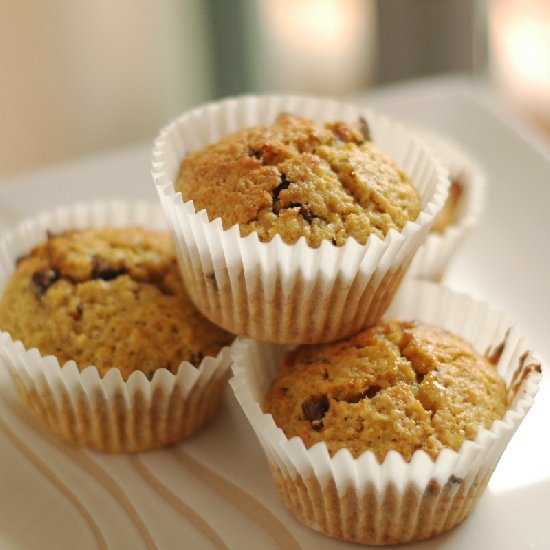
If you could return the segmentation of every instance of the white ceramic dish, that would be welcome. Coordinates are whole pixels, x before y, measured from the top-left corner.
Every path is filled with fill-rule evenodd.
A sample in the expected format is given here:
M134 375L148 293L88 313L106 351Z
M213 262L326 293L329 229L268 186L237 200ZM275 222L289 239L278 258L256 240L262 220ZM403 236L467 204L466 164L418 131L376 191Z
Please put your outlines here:
M6 372L0 372L0 549L15 549L180 548L278 548L355 549L359 546L341 543L303 527L285 509L277 495L259 444L228 388L221 416L202 433L171 449L131 456L107 456L66 446L42 432L20 406ZM550 310L550 257L543 254L550 225L546 212L550 199L550 159L511 126L511 121L484 103L478 90L453 82L395 89L370 98L367 105L392 115L442 132L476 154L494 184L489 187L485 214L449 266L444 282L490 303L513 319L543 362L544 379L533 408L508 447L481 501L466 522L444 536L404 547L408 550L506 550L549 549L550 531L547 518L550 507L550 442L546 434L550 408L548 317ZM16 178L0 186L0 228L30 214L65 202L96 197L155 198L149 177L150 143L141 147ZM515 186L522 181L520 193Z

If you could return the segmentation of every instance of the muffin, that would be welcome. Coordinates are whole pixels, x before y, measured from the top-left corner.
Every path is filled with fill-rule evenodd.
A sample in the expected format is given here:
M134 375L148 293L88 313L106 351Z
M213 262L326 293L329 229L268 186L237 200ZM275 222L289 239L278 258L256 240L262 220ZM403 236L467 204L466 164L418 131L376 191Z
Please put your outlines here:
M271 470L285 505L302 523L331 537L368 544L395 544L425 539L449 530L463 520L480 497L504 449L533 402L540 379L540 363L505 317L468 297L424 281L405 280L388 312L392 318L340 342L294 349L239 338L233 349L233 376L230 383L265 452Z
M331 456L342 449L347 449L356 458L369 449L381 463L390 450L397 451L408 462L417 450L422 450L434 460L444 448L459 450L466 439L473 440L480 429L486 429L503 416L506 409L506 386L493 365L461 338L441 328L427 324L389 320L380 323L346 339L334 343L314 346L301 346L287 355L264 402L263 410L270 414L289 439L295 436L300 437L307 448L324 440Z
M443 204L448 184L446 173L434 158L403 128L378 115L327 100L290 96L242 97L211 104L186 113L162 130L153 152L153 178L175 239L183 277L197 308L212 321L232 333L278 343L317 343L344 337L378 320L388 305L413 256Z
M483 210L487 181L486 175L476 160L459 145L440 135L422 130L420 134L422 138L441 160L444 165L449 171L451 183L447 200L433 224L430 232L416 254L408 272L409 277L426 278L436 281L440 281L453 256L469 233L479 221Z
M310 247L319 247L324 239L340 247L351 237L361 244L365 244L371 234L384 239L390 229L401 231L407 221L416 219L420 211L420 201L417 191L405 173L371 140L367 121L363 117L355 123L329 122L322 124L300 116L285 113L278 116L273 124L256 126L237 131L212 144L191 153L183 159L176 186L185 200L193 200L196 210L205 209L210 219L220 218L225 230L237 224L242 238L255 231L262 242L270 241L277 233L286 244L294 244L303 236Z
M228 346L234 338L202 317L193 305L184 289L170 235L166 230L134 224L130 208L127 213L128 224L116 224L115 205L88 205L64 211L66 220L57 224L58 213L49 213L23 225L3 239L0 306L1 356L8 366L20 394L35 415L54 432L67 441L106 451L136 451L165 445L189 435L202 426L215 412L228 372ZM11 247L27 238L31 227L33 245L15 259ZM147 225L159 215L158 209L141 207L142 213L149 209ZM71 225L77 218L80 228ZM101 227L94 222L102 218Z

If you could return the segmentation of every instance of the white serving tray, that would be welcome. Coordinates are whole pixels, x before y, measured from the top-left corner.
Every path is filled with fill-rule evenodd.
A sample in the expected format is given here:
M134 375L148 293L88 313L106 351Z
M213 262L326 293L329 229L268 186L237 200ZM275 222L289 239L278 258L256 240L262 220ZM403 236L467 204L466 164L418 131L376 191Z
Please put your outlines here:
M277 495L259 445L228 388L221 414L207 429L190 440L169 449L132 456L107 456L70 447L46 435L21 406L6 373L0 372L0 549L117 549L228 548L233 549L358 548L354 545L329 539L302 526L284 508ZM488 302L514 320L543 362L544 378L536 403L506 451L482 499L464 524L441 537L404 547L411 550L517 550L550 548L550 438L547 433L550 416L550 386L547 362L550 358L549 320L550 316L550 151L525 132L510 115L492 103L492 96L482 87L455 79L433 81L385 90L356 100L414 124L445 133L477 158L486 170L490 181L485 216L453 260L444 283ZM150 144L0 181L0 230L37 211L81 199L121 197L157 199L149 175Z

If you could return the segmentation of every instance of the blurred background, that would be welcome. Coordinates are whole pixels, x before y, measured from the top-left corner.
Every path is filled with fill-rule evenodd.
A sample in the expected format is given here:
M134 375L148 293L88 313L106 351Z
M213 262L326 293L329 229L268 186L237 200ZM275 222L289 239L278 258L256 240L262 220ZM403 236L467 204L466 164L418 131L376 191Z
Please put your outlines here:
M300 92L347 97L378 87L420 78L458 73L487 81L537 126L550 132L550 0L234 0L230 2L195 0L142 0L92 1L51 0L47 2L0 0L0 63L2 83L0 87L0 177L85 155L152 140L161 126L187 108L212 99L245 92Z

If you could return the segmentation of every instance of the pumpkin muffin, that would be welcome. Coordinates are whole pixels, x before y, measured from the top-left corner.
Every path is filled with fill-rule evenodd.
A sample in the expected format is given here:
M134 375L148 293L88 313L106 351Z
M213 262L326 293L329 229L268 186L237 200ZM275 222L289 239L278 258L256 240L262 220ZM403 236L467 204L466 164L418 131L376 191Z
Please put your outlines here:
M175 243L185 285L197 308L214 323L238 335L281 344L307 344L335 341L379 321L401 282L412 259L427 234L446 197L449 181L442 165L412 132L382 115L324 98L273 95L232 98L194 108L173 120L158 135L152 155L152 176Z
M351 236L364 245L371 234L383 239L391 228L399 232L408 220L415 220L420 212L420 201L418 193L406 174L371 140L367 123L363 117L357 123L331 122L320 124L299 115L283 113L270 125L262 125L244 129L228 135L218 142L191 153L183 159L176 187L185 200L193 200L197 211L205 209L210 219L221 218L224 229L238 224L242 237L256 231L261 241L270 241L276 233L289 245L304 236L309 246L318 247L324 239L340 247Z
M54 355L61 364L73 359L81 369L94 364L102 377L110 368L117 367L125 381L135 370L143 371L149 379L158 368L165 368L174 374L182 361L188 361L197 367L205 356L215 356L223 346L230 344L233 337L201 316L190 300L183 286L169 232L136 227L112 228L67 230L57 235L49 234L47 241L37 246L26 256L21 258L0 302L0 327L29 348L37 347L42 355Z
M303 346L288 354L265 401L265 411L272 414L276 423L288 437L300 436L307 447L324 440L331 455L345 447L356 457L370 449L381 462L389 450L395 450L407 461L416 450L423 450L434 459L445 446L457 451L466 439L474 439L479 429L490 427L493 421L502 417L506 408L506 387L493 366L462 339L443 329L423 324L389 320L342 341L321 346Z
M157 205L143 202L114 201L76 204L44 213L3 234L0 244L0 362L10 373L20 397L37 420L64 441L106 452L136 452L165 446L190 436L204 426L217 412L229 373L232 336L202 317L193 305L184 287L169 233L164 230L162 211Z
M242 339L234 344L231 386L261 444L284 504L303 524L333 537L365 544L395 544L427 539L455 527L466 517L481 496L502 453L533 402L541 377L541 365L506 317L482 303L438 285L416 280L405 281L391 306L389 318L353 336L330 344L290 348ZM423 322L404 322L397 318L419 319Z

